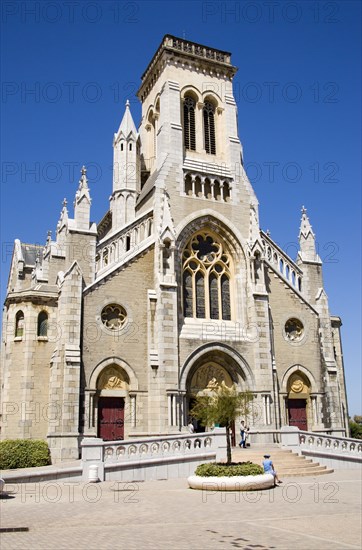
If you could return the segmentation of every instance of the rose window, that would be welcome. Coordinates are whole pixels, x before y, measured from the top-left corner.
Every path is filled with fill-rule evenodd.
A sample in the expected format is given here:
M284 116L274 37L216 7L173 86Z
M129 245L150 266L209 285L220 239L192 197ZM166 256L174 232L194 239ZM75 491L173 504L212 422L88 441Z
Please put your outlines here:
M111 330L118 330L123 327L126 322L127 318L127 314L125 310L122 306L115 304L111 304L103 308L101 315L101 319L104 326Z

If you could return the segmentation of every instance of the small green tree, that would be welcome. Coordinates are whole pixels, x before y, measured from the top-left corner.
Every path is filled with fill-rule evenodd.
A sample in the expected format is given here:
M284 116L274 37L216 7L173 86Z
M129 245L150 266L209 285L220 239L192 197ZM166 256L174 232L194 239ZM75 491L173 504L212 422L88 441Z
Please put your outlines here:
M350 433L352 438L361 439L362 439L362 417L359 415L354 415L353 420L350 417L349 422Z
M226 428L227 458L227 464L232 463L230 431L233 422L241 415L245 417L250 413L249 405L253 398L251 391L239 392L234 384L230 388L223 382L219 385L215 379L210 382L205 390L199 392L195 397L195 402L190 414L201 422L205 426L213 426L217 424Z

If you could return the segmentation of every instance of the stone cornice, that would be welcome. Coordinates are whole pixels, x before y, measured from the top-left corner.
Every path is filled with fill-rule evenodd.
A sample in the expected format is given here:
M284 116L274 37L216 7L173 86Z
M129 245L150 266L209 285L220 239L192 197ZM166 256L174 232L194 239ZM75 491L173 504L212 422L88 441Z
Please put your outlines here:
M6 307L12 303L30 302L35 303L40 303L44 304L46 302L52 303L49 305L57 305L58 299L58 292L43 291L43 292L32 289L28 289L24 291L13 292L9 292L4 303Z
M219 50L170 35L165 35L162 42L142 76L142 83L137 93L140 100L143 101L150 91L167 63L182 64L180 65L188 64L195 69L205 74L210 74L223 75L231 80L238 69L231 64L231 53Z

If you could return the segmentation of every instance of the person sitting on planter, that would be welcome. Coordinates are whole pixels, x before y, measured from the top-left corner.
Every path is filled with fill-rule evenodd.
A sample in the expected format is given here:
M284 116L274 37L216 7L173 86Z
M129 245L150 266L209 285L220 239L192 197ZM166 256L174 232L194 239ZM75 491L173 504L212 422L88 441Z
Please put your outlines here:
M273 475L274 477L274 485L282 483L282 481L278 479L277 473L274 468L273 462L272 461L270 457L270 455L264 455L264 460L262 464L263 465L264 473L269 473Z

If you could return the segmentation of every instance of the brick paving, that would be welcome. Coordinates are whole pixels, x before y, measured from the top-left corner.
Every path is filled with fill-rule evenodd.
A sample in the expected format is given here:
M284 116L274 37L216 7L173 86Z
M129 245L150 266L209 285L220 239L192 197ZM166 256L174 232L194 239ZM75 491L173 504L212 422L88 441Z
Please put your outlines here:
M185 479L136 483L105 482L98 484L51 482L5 486L9 493L0 499L2 529L28 528L30 531L9 531L1 533L1 548L12 549L116 549L204 549L235 548L245 550L327 550L361 549L362 545L361 530L361 472L357 470L345 470L319 477L289 478L279 487L266 491L242 493L218 493L189 490Z

